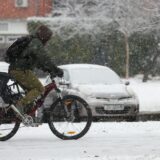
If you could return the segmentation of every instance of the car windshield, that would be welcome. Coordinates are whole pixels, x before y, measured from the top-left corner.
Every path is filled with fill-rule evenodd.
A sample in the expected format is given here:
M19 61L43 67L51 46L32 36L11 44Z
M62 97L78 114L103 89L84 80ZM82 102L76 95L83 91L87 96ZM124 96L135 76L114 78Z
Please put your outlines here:
M72 83L83 84L117 84L122 83L118 75L111 70L107 68L106 69L104 68L81 68L79 69L74 69L70 70L70 79Z

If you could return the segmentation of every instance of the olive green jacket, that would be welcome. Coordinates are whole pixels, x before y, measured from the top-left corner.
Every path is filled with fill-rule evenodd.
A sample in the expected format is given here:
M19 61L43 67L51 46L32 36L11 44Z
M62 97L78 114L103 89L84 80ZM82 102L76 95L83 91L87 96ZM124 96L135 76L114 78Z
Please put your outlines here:
M57 68L54 64L52 59L48 54L45 48L40 40L36 37L34 37L29 44L24 50L19 57L15 62L11 63L9 69L12 70L18 69L25 70L33 70L34 68L38 68L44 71L53 72L57 72Z

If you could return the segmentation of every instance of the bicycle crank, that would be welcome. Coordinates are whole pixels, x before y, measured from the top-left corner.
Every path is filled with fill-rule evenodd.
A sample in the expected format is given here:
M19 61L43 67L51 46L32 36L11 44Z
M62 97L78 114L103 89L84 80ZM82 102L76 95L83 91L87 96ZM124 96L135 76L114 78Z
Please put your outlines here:
M25 114L24 116L23 114L22 122L26 127L33 126L33 118L30 116Z

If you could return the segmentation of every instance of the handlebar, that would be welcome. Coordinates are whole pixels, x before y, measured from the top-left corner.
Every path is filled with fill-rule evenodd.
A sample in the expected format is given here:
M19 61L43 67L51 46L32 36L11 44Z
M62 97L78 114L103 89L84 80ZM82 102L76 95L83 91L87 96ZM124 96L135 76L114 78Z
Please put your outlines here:
M66 85L67 87L70 83L70 82L65 80L64 77L62 77L54 76L56 77L49 75L49 78L53 81L51 82L55 82L55 78L59 77L57 78L61 79L59 81L59 85L64 85L65 86Z

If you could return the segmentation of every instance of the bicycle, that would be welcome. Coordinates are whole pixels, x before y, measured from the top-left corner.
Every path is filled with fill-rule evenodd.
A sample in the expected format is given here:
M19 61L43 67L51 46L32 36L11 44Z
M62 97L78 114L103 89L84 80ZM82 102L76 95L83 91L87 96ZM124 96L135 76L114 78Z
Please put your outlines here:
M61 139L66 140L78 139L84 136L88 131L91 125L92 121L92 113L90 108L86 101L79 97L74 95L64 95L63 97L61 90L57 86L53 77L51 83L45 86L45 92L39 97L34 101L34 105L27 110L25 115L23 115L19 112L15 106L17 100L24 96L26 92L22 92L21 89L22 88L18 82L11 77L8 73L0 72L0 88L1 86L0 97L1 101L0 106L0 141L5 141L13 137L16 133L20 127L21 122L26 126L36 127L43 123L48 123L50 129L54 135ZM49 108L44 108L42 107L46 98L53 89L56 93L56 99ZM41 111L41 116L39 117L36 116L36 111L41 108L43 108ZM11 79L12 83L8 84ZM16 92L12 89L15 88ZM39 120L36 119L41 119Z

